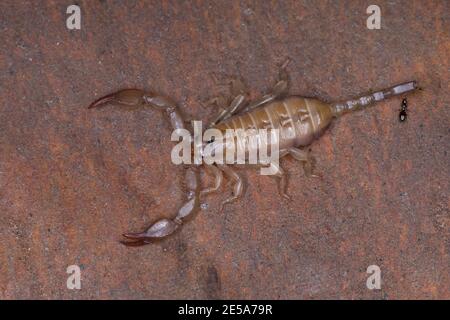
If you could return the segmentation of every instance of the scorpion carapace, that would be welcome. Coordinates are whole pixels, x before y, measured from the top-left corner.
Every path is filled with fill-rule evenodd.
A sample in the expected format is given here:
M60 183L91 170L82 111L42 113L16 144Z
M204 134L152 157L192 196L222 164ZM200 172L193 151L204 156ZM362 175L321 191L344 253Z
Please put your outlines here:
M287 96L288 87L288 77L285 69L288 63L284 63L281 68L278 80L270 93L251 103L246 103L246 94L240 82L234 82L239 89L235 94L229 105L224 107L209 127L223 131L230 129L278 129L282 132L291 133L286 135L280 134L279 145L279 158L289 154L302 163L306 176L313 177L312 171L314 160L305 148L324 132L332 120L348 112L363 108L393 96L410 92L416 89L415 81L407 82L354 99L338 103L326 103L314 98L306 98L298 96ZM123 236L128 240L121 242L127 245L139 246L150 243L155 239L166 237L171 234L180 227L185 219L197 211L200 205L200 198L219 189L223 180L223 174L234 182L232 195L222 202L222 206L240 197L244 189L244 183L240 176L229 164L203 164L207 172L214 176L214 185L201 191L199 177L199 165L190 165L186 167L185 183L187 195L187 200L180 208L173 219L164 218L154 223L143 232L137 233L124 233ZM90 108L113 104L126 109L135 109L141 107L151 107L165 111L168 117L173 129L185 129L184 121L175 103L169 98L156 94L136 89L125 89L99 99L90 105ZM275 166L275 175L278 179L278 188L280 193L284 198L289 199L286 189L287 183L287 176L279 164L269 163L268 166ZM203 144L215 143L225 150L231 146L220 141L208 141ZM245 148L252 148L256 146L249 145Z

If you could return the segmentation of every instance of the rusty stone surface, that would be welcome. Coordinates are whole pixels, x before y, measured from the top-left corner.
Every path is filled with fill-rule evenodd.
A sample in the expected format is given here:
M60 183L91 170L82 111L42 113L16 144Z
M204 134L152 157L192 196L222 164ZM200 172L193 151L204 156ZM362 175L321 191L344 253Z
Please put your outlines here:
M382 11L382 30L367 30L366 23L368 1L188 1L77 1L83 13L80 31L70 31L65 27L66 9L73 1L0 1L0 299L78 299L85 298L116 299L235 298L315 299L326 298L375 299L450 299L449 98L449 1L376 1ZM394 98L366 111L343 116L311 148L323 179L307 179L298 163L288 158L281 162L290 174L289 191L294 200L282 201L272 178L259 176L258 170L239 169L249 183L244 197L219 213L219 206L229 188L205 200L207 207L170 239L140 248L127 248L118 242L123 231L138 231L160 217L171 217L182 200L181 187L182 169L170 163L170 128L162 114L148 109L128 114L116 109L87 110L86 106L98 97L125 87L145 88L167 94L177 101L188 119L211 119L218 110L202 103L225 91L216 84L240 75L250 88L250 97L258 97L274 84L278 64L290 56L291 92L333 101L416 78L425 90L409 97L409 118L404 124L397 121L402 97ZM75 264L82 268L82 290L66 289L66 267ZM382 290L366 289L368 265L379 265L382 272Z

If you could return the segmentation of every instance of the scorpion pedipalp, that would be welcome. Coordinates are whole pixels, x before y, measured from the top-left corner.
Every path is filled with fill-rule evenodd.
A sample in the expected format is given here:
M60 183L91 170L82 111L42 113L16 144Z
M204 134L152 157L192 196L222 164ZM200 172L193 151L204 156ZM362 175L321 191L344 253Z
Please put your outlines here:
M131 246L139 246L147 244L156 239L165 237L176 231L181 225L184 219L196 212L200 205L200 186L198 168L191 166L186 167L186 174L185 183L187 191L187 201L180 207L175 218L173 220L164 218L159 220L146 229L146 231L137 233L124 233L123 236L129 241L121 241L123 244ZM138 89L126 89L108 95L101 98L92 103L88 108L102 107L109 104L116 105L130 109L145 106L153 107L157 109L165 111L174 130L175 129L184 129L184 121L175 104L168 98Z
M185 184L188 190L188 199L179 209L176 217L172 220L164 218L159 220L150 226L146 231L138 233L124 233L123 236L128 239L133 241L122 241L122 243L126 245L137 246L148 244L154 240L159 238L163 238L175 232L182 224L184 219L193 214L197 211L200 205L200 184L198 171L196 167L188 167L186 170L186 175Z

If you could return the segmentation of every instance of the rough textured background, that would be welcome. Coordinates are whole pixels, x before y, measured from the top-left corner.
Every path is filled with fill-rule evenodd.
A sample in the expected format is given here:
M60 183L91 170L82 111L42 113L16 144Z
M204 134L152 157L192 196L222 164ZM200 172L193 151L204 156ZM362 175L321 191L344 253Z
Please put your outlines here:
M372 1L161 1L77 1L82 10L82 30L70 31L65 28L66 9L73 1L7 1L0 1L0 298L103 298L286 298L290 299L347 298L353 299L450 298L449 101L449 1L376 1L382 10L382 30L366 29L366 8ZM242 200L217 213L224 193L207 198L207 206L183 230L167 240L140 248L127 248L118 243L122 231L138 231L158 218L171 216L182 199L180 188L182 170L170 163L170 129L162 114L149 110L126 113L116 109L86 110L86 106L100 96L125 87L150 88L174 97L188 118L209 119L218 112L215 107L200 104L227 90L218 88L213 75L221 82L240 75L246 81L254 98L267 91L276 79L277 64L291 56L292 94L315 95L327 100L349 98L373 88L380 88L415 78L426 89L409 97L409 117L406 123L397 122L401 98L395 98L366 111L340 118L312 148L322 180L305 178L300 166L289 158L282 162L291 175L289 190L294 200L288 203L279 198L274 181L255 170L241 170L250 185ZM66 289L66 266L76 264L82 267L82 290ZM382 269L382 291L366 289L366 268L374 263Z

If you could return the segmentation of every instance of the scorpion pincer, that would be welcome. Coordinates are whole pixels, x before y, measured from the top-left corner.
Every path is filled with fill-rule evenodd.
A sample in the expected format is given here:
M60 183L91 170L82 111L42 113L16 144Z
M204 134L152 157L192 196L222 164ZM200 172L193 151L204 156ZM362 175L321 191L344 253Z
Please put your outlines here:
M227 106L222 105L222 110L209 127L224 132L228 129L280 129L279 148L279 157L289 155L302 163L306 176L314 176L312 172L314 160L305 147L321 136L328 127L333 119L337 118L346 113L364 108L390 97L414 91L417 87L415 81L406 82L392 87L367 94L358 98L336 103L326 103L314 98L287 95L289 84L286 69L288 60L280 67L279 78L271 92L252 102L247 103L245 89L240 81L233 82L234 97ZM171 234L181 226L184 220L198 211L200 204L200 198L219 189L223 180L223 173L234 182L232 195L222 202L222 206L237 199L243 194L244 184L239 174L230 165L213 163L215 164L203 164L207 171L214 175L214 185L205 189L200 189L199 165L192 165L186 166L185 177L185 183L187 194L187 200L180 208L173 219L164 218L154 223L143 232L137 233L124 233L123 235L127 240L121 242L127 245L137 246L147 244L156 239L163 238ZM173 129L185 129L184 121L175 103L170 99L161 95L136 89L125 89L99 99L91 104L89 108L99 107L111 104L133 110L140 107L149 107L165 111ZM287 177L280 165L275 168L279 192L284 198L289 199L286 189L287 185ZM209 141L203 144L215 143L221 145L222 141ZM230 144L224 144L219 146L224 149L230 148ZM246 154L253 150L247 150L256 146L248 144ZM275 165L270 162L269 166Z

